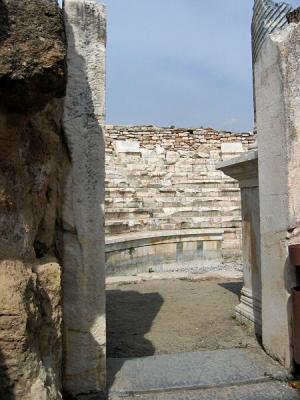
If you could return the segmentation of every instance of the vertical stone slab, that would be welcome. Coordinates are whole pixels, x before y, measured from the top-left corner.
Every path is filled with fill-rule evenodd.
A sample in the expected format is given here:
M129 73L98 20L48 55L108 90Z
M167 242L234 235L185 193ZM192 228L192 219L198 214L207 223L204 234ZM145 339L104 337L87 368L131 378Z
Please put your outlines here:
M242 213L243 225L242 229L243 239L243 256L244 278L244 285L241 292L240 303L236 308L236 316L238 320L248 325L253 327L257 336L261 337L262 333L261 310L261 279L260 256L260 226L259 203L259 191L258 182L251 187L247 186L241 189L242 205Z
M73 395L105 392L105 350L106 340L105 317L105 271L104 248L104 114L105 104L105 58L106 24L104 7L91 0L65 0L64 6L66 31L68 46L67 64L68 68L68 77L67 92L65 101L64 126L71 163L67 186L63 217L64 227L64 264L63 281L64 299L63 304L65 333L65 353L64 388L67 393Z
M288 256L288 245L292 240L299 241L299 234L295 228L300 220L300 103L300 25L292 24L278 33L274 33L265 41L255 65L255 82L259 159L260 205L261 233L261 251L263 343L267 352L280 361L288 368L292 363L292 350L290 344L291 321L290 312L290 289L294 283L294 269L290 266ZM290 236L293 231L293 240Z

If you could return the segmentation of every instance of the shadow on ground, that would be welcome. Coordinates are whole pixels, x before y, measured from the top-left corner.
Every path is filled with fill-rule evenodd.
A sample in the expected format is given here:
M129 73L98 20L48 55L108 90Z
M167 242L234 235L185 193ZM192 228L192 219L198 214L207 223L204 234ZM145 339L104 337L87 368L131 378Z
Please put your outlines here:
M241 292L243 286L243 282L226 282L224 283L218 283L218 285L231 292L235 294L240 298ZM257 322L254 322L254 333L258 344L263 348L261 333L259 330L259 327L257 326ZM259 319L259 318L255 313L255 320Z
M155 348L151 342L144 337L150 330L153 322L159 311L164 301L162 297L159 293L141 293L134 291L108 290L106 300L107 308L106 312L107 318L107 329L108 333L107 354L107 358L119 358L119 360L109 367L108 388L112 386L116 375L122 367L125 358L132 358L137 357L150 356L155 353Z
M163 280L159 281L140 282L134 285L110 286L107 292L107 321L108 341L107 345L109 382L111 386L114 382L117 375L120 379L119 371L123 369L124 359L146 357L156 355L185 353L212 350L219 350L247 348L259 348L254 332L237 322L234 316L234 311L239 302L239 296L243 283L239 281L220 280L208 281Z
M243 286L243 282L239 282L241 281L237 282L226 282L218 283L218 285L227 290L228 290L234 294L235 294L240 297L241 291Z
M108 348L108 358L136 357L149 356L155 354L155 349L152 343L145 338L145 334L149 331L155 318L164 302L162 296L158 293L140 293L135 291L107 290L107 319L108 341L107 350Z

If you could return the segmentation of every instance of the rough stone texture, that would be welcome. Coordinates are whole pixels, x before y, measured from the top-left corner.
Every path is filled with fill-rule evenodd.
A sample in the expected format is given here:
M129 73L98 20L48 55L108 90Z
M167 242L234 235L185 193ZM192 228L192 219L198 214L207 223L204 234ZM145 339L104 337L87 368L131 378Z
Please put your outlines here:
M58 251L59 239L55 228L59 225L59 206L63 171L61 165L65 155L61 129L62 101L55 97L64 94L64 70L65 46L61 13L55 1L17 1L1 0L0 8L0 116L0 253L0 398L19 400L57 400L61 398L61 371L62 351L61 328L61 267L55 256Z
M56 0L0 0L0 98L6 100L2 104L12 112L43 108L52 97L60 97L64 94L65 84L64 64L65 48L63 37L64 31L61 12Z
M300 202L299 198L300 184L299 178L300 168L300 73L299 65L300 49L300 24L290 24L287 28L276 34L271 35L265 43L255 66L256 101L259 157L260 215L261 227L261 255L263 343L266 350L287 367L291 367L292 363L290 297L290 289L296 283L294 268L290 265L288 257L288 245L299 241L299 230Z
M116 264L122 268L121 260L125 269L128 262L134 263L133 258L141 261L143 266L147 258L157 259L158 265L169 258L173 262L175 257L180 262L195 259L200 260L202 256L217 259L219 263L226 262L240 263L241 243L241 226L240 191L237 183L216 169L216 165L220 160L235 157L255 143L255 136L250 133L238 134L226 132L217 132L211 129L193 129L165 128L150 126L108 126L106 138L106 231L108 242L118 237L120 242L128 242L129 247L120 254L122 260L115 259L119 255L111 250L111 245L107 246L107 255L110 265ZM167 248L157 238L158 234L168 240ZM138 234L139 246L130 239L133 234ZM153 250L148 246L151 240ZM146 239L152 233L154 237ZM146 238L142 244L143 234Z
M55 261L45 265L39 265L37 274L33 273L31 267L25 265L20 261L2 261L0 271L1 300L0 339L1 349L0 358L1 362L0 391L1 399L60 399L61 377L61 334L60 330L61 320L60 293L61 289L60 282L60 267Z
M64 269L63 279L64 295L64 343L65 347L64 374L64 388L67 393L74 396L81 394L99 393L105 391L105 345L106 341L105 324L105 272L104 249L104 124L105 82L105 42L106 28L104 7L91 0L65 0L65 20L68 49L67 61L68 69L68 81L65 102L64 127L71 160L70 170L67 177L66 196L63 213Z
M300 21L300 7L299 7L287 14L287 17L288 23L299 23Z

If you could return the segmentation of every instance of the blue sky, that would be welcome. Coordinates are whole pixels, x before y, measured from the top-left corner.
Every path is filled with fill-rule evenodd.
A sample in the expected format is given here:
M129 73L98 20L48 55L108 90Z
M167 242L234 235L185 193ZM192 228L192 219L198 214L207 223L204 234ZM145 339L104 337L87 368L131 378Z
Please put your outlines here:
M107 122L117 124L139 124L174 125L182 127L198 127L202 126L237 131L247 131L253 128L251 53L250 27L253 0L102 0L107 7L108 22L107 69ZM294 7L300 6L300 0L289 1Z

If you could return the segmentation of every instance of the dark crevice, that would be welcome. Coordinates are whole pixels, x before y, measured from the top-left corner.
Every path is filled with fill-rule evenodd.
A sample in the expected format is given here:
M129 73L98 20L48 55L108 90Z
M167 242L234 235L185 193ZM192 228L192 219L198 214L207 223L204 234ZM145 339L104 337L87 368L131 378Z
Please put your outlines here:
M0 0L0 43L9 37L10 33L9 21L7 8L3 0Z
M38 259L40 259L47 255L49 249L48 248L45 244L37 240L35 240L33 245L35 252L37 260Z

